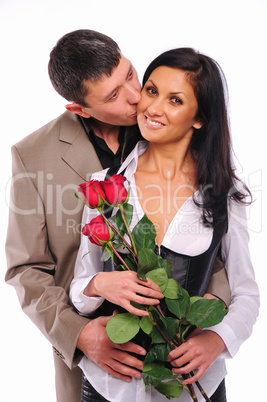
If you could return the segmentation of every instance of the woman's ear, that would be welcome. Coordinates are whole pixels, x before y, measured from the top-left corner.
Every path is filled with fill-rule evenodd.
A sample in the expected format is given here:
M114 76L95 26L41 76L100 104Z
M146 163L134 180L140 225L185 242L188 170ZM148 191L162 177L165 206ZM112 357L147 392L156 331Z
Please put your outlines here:
M84 107L74 102L70 104L68 104L64 107L69 111L76 114L86 118L90 118L91 116L91 115L84 111Z
M201 120L196 120L196 121L193 126L195 129L199 129L202 128L202 124L203 125Z

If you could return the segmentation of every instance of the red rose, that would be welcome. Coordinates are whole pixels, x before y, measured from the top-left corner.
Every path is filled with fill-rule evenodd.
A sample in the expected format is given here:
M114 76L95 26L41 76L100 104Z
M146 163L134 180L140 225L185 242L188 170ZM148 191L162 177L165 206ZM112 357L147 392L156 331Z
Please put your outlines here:
M83 194L83 196L85 204L92 208L100 207L104 202L105 198L105 194L101 185L99 181L95 180L91 180L91 181L84 183L80 184L78 191L79 192Z
M101 246L112 240L114 236L114 234L107 224L105 222L102 216L98 216L90 221L91 222L87 224L83 227L82 231L83 235L87 236L92 243Z
M118 175L114 175L108 179L105 180L100 182L103 189L105 193L105 198L106 200L109 204L114 206L122 204L128 199L128 192L124 185L124 183L126 179L124 176Z

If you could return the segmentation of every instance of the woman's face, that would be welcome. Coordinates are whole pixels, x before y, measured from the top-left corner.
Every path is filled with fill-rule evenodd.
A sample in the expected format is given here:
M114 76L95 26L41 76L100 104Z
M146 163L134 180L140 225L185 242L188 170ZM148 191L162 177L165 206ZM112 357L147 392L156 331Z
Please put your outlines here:
M137 120L143 137L150 142L168 143L178 142L182 139L186 138L190 140L195 129L201 128L201 123L195 119L198 108L198 104L192 86L187 78L185 71L164 66L160 66L152 72L143 89L141 95L141 99L137 107Z

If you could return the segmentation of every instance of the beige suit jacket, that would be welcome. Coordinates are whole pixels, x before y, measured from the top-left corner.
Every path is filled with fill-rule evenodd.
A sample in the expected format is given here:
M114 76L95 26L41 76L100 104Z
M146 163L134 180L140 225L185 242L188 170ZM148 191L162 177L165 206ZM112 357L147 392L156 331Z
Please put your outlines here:
M9 224L6 245L6 251L8 268L6 276L6 281L15 287L23 310L53 345L58 356L62 358L69 368L75 366L79 359L76 348L77 339L84 325L88 322L86 318L79 316L70 305L68 293L80 240L80 226L83 204L74 196L79 184L85 180L89 180L91 173L103 169L94 149L76 115L66 111L65 113L21 141L12 148L12 159L13 181L11 189Z

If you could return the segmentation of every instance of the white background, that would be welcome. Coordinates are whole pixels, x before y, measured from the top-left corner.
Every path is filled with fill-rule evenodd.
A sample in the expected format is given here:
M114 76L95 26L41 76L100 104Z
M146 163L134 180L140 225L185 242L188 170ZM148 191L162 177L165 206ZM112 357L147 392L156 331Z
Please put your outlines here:
M261 291L262 307L252 337L244 344L235 358L228 363L227 389L229 402L255 402L266 399L266 375L265 371L266 345L264 330L267 313L265 288L266 284L266 216L263 207L266 203L266 147L267 85L266 76L267 0L167 0L163 1L147 0L124 1L96 0L47 0L42 2L37 0L0 0L0 61L1 167L1 257L0 298L1 324L0 341L1 377L0 398L1 402L14 402L21 399L30 402L55 402L54 375L51 347L27 317L21 312L14 289L3 283L6 267L4 248L8 211L8 183L11 173L10 146L63 112L66 102L52 89L47 72L49 54L56 41L67 32L82 28L94 29L107 34L117 41L125 56L133 62L141 79L146 66L156 55L172 47L189 46L209 55L219 62L227 77L230 99L233 141L240 168L240 175L251 187L256 201L249 210L249 227L251 239L251 252L257 278Z

